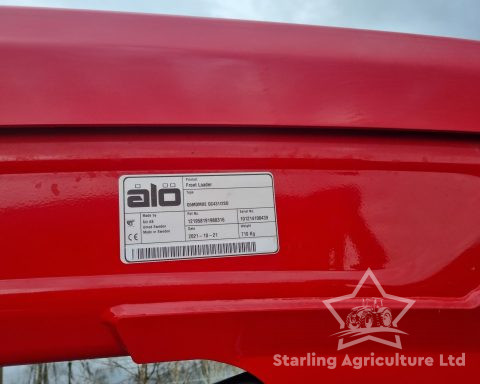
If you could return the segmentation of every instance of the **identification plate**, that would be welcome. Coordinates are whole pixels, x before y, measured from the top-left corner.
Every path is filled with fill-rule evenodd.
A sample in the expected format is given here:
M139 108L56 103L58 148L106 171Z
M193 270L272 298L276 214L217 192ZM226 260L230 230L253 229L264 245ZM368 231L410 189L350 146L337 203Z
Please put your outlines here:
M220 257L239 255L270 254L278 252L278 241L273 178L270 173L212 173L208 174L129 175L122 176L119 181L121 260L126 263Z

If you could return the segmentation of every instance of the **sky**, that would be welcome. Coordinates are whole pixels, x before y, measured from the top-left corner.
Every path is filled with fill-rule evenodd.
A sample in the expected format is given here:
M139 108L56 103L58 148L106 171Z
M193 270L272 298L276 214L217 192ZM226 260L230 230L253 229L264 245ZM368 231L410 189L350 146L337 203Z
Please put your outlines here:
M381 30L463 38L480 40L480 0L475 0L0 0L0 5L9 5L89 9L198 16L307 24Z

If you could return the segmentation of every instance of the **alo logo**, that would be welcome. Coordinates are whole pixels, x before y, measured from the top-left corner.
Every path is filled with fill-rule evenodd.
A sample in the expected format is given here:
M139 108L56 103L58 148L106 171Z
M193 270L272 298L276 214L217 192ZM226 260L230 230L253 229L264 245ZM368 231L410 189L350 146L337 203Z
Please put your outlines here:
M158 190L157 186L154 184L150 184L150 190L146 189L132 189L127 191L127 205L132 208L145 207L155 207L159 206L163 207L168 206L177 206L181 204L181 191L177 188L162 188Z

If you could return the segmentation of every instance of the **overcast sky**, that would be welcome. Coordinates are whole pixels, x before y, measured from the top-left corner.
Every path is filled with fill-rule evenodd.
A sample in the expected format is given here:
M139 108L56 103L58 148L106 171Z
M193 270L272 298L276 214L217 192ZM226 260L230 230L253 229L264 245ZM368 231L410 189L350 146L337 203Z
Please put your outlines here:
M466 38L480 40L480 0L0 0L0 5L17 5L51 7L109 10L170 14L284 22L383 30Z

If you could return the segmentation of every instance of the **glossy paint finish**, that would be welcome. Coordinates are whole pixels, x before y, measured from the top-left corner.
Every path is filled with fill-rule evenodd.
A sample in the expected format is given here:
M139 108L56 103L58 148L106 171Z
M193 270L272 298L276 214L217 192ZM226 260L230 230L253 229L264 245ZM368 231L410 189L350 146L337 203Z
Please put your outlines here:
M202 357L241 366L267 382L334 382L383 380L396 383L414 379L446 382L478 378L480 334L480 228L479 47L475 42L322 28L150 16L6 8L0 12L0 51L2 55L0 79L0 233L2 246L0 260L0 365L130 354L138 363ZM267 171L274 175L280 247L279 254L126 265L120 261L118 217L118 178L126 174L236 172ZM367 268L372 268L388 293L417 300L402 322L402 353L410 356L467 353L466 368L387 368L342 369L273 367L273 354L343 356L336 348L338 325L321 300L350 293ZM351 348L346 352L357 355L393 355L391 347L369 342Z
M479 132L480 43L472 41L333 28L267 23L98 12L34 9L0 8L0 53L1 57L0 90L0 124L17 127L55 125L159 125L234 126L383 128Z
M396 375L403 379L412 373L437 377L471 374L478 357L479 282L480 175L479 142L477 137L362 134L302 131L294 130L280 133L203 130L202 134L192 130L162 132L114 129L90 134L82 130L4 133L0 147L0 172L2 255L0 269L0 337L3 341L0 360L5 364L131 354L137 362L198 358L214 359L240 366L271 382L299 375L344 378L352 376L352 370L298 369L272 368L272 354L313 352L336 355L336 340L329 336L339 328L321 300L350 292L368 266L372 268L388 292L418 300L404 321L404 354L468 353L469 365L466 369L399 369ZM120 260L118 241L118 177L123 174L144 173L259 171L271 171L275 179L280 245L280 253L272 255L124 265ZM393 354L391 348L370 343L356 348L353 353ZM393 370L377 370L374 374L390 376Z

